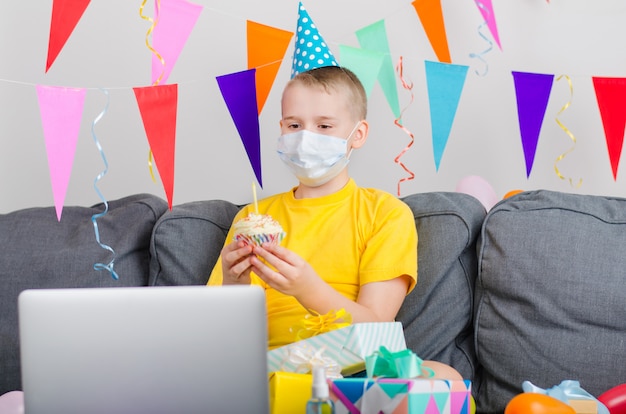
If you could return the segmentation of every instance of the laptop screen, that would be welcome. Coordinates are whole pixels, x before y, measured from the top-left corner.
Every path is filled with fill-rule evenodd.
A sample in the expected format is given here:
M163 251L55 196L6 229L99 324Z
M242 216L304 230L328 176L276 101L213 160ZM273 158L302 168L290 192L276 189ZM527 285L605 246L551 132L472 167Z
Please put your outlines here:
M175 287L152 287L26 290L19 295L19 319L22 378L26 414L117 413L267 413L269 409L267 366L267 324L264 292L257 286L232 287L179 286Z

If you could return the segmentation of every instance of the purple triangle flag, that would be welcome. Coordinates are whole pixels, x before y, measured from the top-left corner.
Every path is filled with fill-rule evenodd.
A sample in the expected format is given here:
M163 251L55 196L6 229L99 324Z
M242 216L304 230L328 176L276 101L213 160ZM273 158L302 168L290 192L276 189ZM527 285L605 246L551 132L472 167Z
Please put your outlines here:
M554 75L520 72L513 71L513 75L516 95L520 131L524 153L526 166L527 179L531 172L533 165L541 128L547 107L553 82Z
M221 93L240 136L259 184L262 188L261 158L260 143L260 132L256 91L256 84L255 79L256 71L254 68L247 70L216 77Z
M83 111L86 88L68 88L37 85L36 87L41 118L45 140L54 202L58 221L60 221L65 198L71 174Z

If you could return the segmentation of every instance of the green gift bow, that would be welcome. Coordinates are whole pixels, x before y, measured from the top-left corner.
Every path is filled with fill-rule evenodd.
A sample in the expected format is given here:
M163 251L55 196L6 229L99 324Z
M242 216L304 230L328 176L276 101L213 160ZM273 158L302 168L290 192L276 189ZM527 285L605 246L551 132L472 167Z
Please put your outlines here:
M423 360L419 358L416 354L409 349L402 350L397 352L392 352L382 345L378 350L365 358L366 372L368 377L405 378L405 379L419 377L430 378L434 376L434 371L427 367L423 366Z

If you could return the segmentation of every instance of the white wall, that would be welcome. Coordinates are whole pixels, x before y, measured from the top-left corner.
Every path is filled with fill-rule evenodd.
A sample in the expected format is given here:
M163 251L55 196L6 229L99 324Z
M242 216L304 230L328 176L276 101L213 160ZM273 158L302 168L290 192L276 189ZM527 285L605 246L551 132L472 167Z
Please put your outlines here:
M622 45L626 35L626 4L621 0L493 0L503 51L496 48L484 56L490 66L486 76L477 76L473 70L482 70L482 62L468 57L488 46L476 33L483 20L473 0L442 0L453 63L470 65L464 91L439 171L435 171L423 60L437 60L409 0L310 0L303 3L336 56L340 44L358 46L355 31L384 18L393 59L404 58L406 78L414 83L415 101L404 111L404 125L415 134L415 143L401 159L417 176L402 185L402 195L427 191L452 191L463 176L479 175L488 180L500 196L513 189L547 188L559 191L626 196L626 174L621 167L616 182L612 176L601 121L590 76L626 76L626 54ZM150 24L139 17L140 0L93 0L48 74L44 74L52 1L0 1L0 214L23 207L53 205L44 141L35 89L36 84L88 88L78 146L65 205L90 205L100 201L92 185L104 166L91 134L91 124L106 102L98 88L108 88L111 97L110 110L95 129L109 163L109 172L97 185L108 200L144 191L165 197L161 184L152 182L147 165L148 144L131 87L149 85L151 56L144 39ZM289 31L296 30L297 1L195 0L205 7L168 81L179 84L179 94L174 205L193 200L224 198L240 203L251 201L252 169L218 89L214 77L247 69L245 25L247 19ZM511 70L571 76L574 93L572 104L559 118L577 138L576 148L557 165L564 176L584 180L580 189L557 177L554 161L574 144L555 122L556 113L571 99L566 80L554 83L532 172L527 179L519 130ZM409 142L409 137L393 124L393 116L378 84L370 96L371 137L366 146L353 154L351 170L358 183L396 193L398 180L406 174L393 160ZM259 197L286 190L296 183L273 152L278 130L280 91L289 77L291 46L260 118L264 188L259 190ZM411 95L398 84L401 107L408 105Z

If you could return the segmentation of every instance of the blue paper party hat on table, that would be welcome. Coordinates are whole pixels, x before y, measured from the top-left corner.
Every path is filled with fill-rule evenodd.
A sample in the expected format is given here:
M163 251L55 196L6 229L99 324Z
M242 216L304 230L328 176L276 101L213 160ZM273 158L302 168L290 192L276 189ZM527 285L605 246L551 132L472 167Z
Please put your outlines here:
M334 57L302 3L300 1L299 6L298 20L294 50L291 77L293 78L296 74L320 67L329 66L339 66Z

